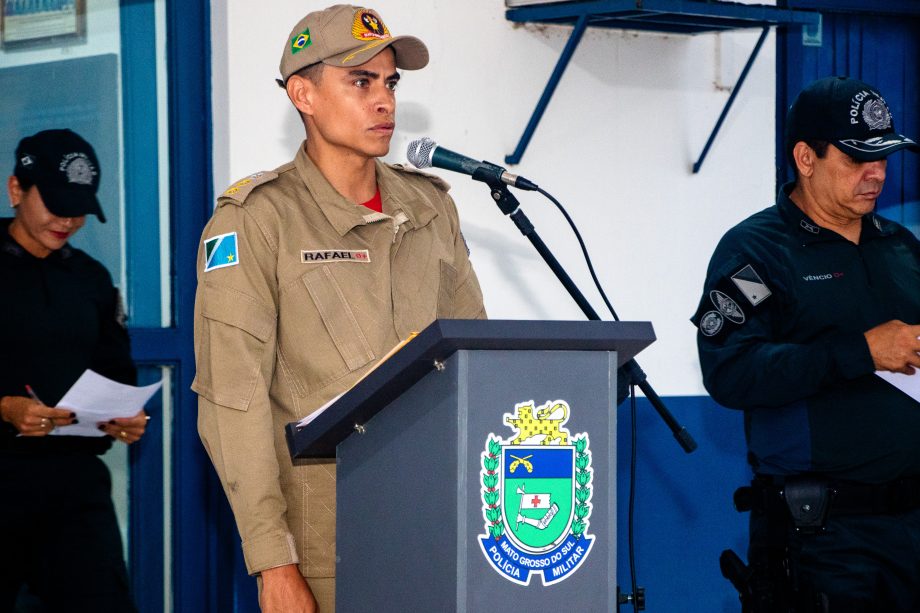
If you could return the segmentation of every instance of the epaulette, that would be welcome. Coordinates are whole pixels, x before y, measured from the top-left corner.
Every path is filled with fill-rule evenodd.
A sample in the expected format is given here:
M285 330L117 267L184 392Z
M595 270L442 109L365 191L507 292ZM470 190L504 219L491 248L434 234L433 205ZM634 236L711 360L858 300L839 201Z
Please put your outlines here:
M218 196L218 206L225 203L230 202L241 206L255 187L273 180L279 176L277 172L273 171L260 171L244 178L234 183Z
M398 163L396 164L386 164L386 166L400 172L420 176L427 179L442 191L446 192L450 190L450 185L443 179L435 175L423 172L419 170Z

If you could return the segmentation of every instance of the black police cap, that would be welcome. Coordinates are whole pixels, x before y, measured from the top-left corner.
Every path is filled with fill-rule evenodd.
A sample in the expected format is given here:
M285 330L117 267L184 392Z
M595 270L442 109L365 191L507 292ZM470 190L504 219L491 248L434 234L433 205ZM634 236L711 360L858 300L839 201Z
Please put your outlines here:
M16 150L16 164L14 173L18 178L26 180L37 187L47 209L57 217L77 217L94 213L102 223L106 220L96 196L100 178L99 163L92 146L76 133L68 129L54 129L42 131L21 140Z
M915 141L896 132L890 111L885 101L875 88L861 81L842 76L824 78L813 82L800 92L788 111L786 122L785 145L788 160L792 160L792 151L798 141L827 141L860 162L882 159L898 150L906 148L919 153L920 149Z

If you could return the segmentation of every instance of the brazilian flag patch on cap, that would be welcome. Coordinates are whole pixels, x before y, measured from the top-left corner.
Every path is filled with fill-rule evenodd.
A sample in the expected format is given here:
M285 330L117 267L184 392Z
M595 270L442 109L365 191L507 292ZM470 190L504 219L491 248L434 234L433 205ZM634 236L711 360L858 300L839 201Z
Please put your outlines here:
M205 265L204 272L206 272L220 268L232 266L239 264L239 260L237 246L237 232L231 232L206 239L204 242L205 252Z
M291 54L294 55L312 44L312 39L308 28L291 40Z

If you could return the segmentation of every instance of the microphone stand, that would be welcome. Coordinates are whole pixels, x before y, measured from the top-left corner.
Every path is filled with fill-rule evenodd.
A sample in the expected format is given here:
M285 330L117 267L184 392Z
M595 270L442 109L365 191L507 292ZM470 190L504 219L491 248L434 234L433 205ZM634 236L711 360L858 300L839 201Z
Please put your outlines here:
M600 317L581 292L537 233L533 225L521 209L518 201L501 179L502 167L484 162L472 175L473 179L486 183L490 188L492 197L504 215L508 215L520 231L532 244L589 320L599 321ZM634 359L630 359L619 370L628 377L630 384L639 386L685 452L692 453L698 445L688 431L673 416L648 381L645 373Z

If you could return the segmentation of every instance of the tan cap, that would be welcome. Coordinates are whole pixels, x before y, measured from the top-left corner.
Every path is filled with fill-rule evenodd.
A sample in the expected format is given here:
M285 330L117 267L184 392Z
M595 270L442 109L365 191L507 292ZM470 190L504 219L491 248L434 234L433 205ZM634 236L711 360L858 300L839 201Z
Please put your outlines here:
M336 5L307 15L293 28L285 44L279 68L284 82L291 75L309 65L321 62L328 65L342 67L357 66L365 63L388 47L392 47L395 53L397 68L409 70L420 69L427 65L429 57L427 47L420 39L410 36L392 36L378 13L371 9L347 5Z

